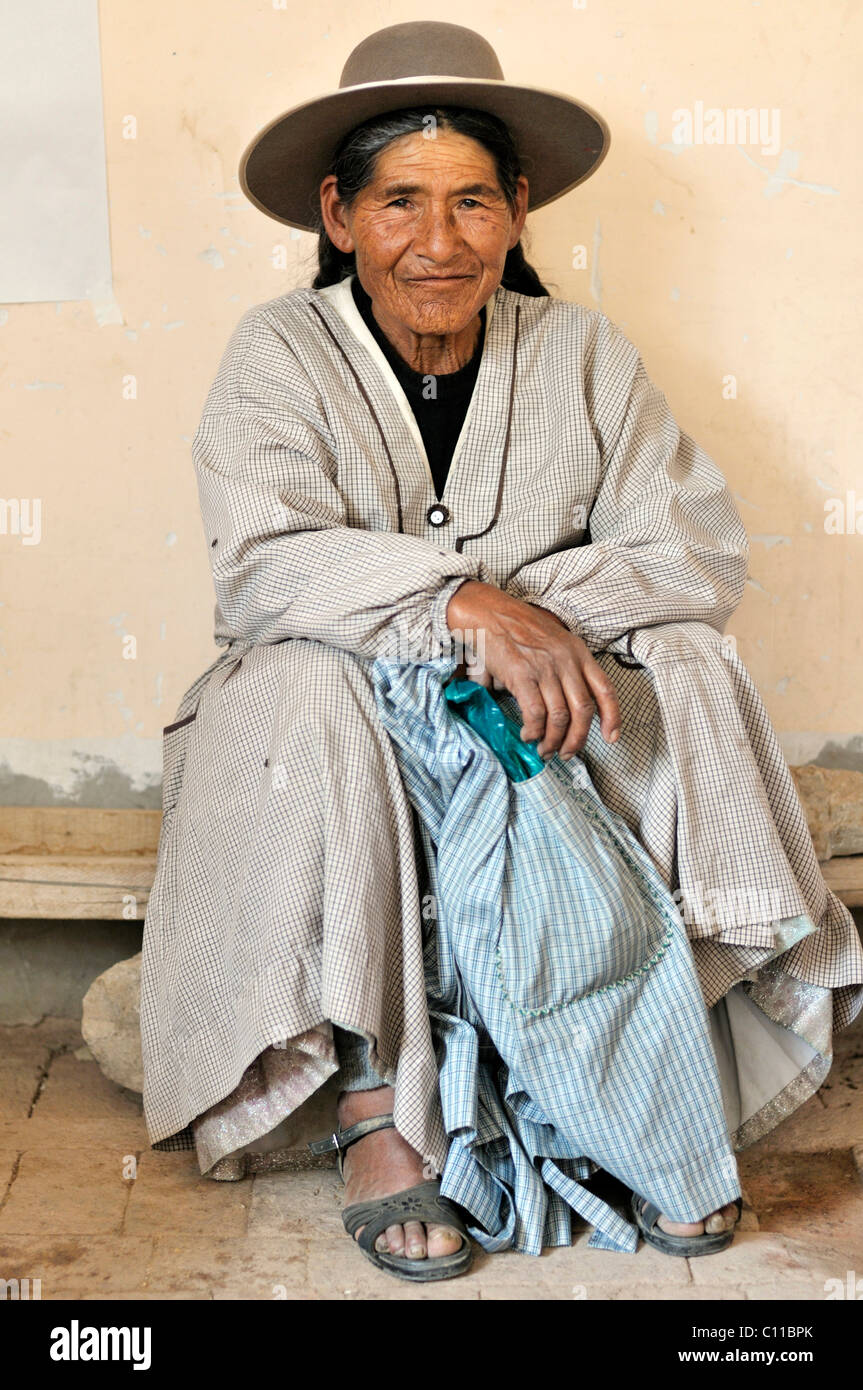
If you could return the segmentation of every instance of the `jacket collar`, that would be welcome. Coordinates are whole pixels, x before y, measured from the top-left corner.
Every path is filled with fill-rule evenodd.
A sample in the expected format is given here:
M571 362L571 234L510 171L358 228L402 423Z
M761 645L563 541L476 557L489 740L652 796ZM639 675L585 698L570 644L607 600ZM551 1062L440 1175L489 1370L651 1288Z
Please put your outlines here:
M318 292L328 302L344 322L353 336L373 358L396 403L413 439L420 458L431 475L421 433L412 409L399 381L376 339L369 329L356 305L351 287L354 276L351 276ZM490 326L499 290L495 290L487 303L485 331L483 343L483 359L489 338ZM473 404L473 398L455 447L451 468L455 465L465 436ZM476 396L479 385L479 375L472 395Z
M460 551L465 541L484 534L496 524L500 509L511 434L521 297L498 287L487 303L482 359L466 417L456 445L441 502L454 514L458 535L450 543ZM436 499L431 472L418 424L398 379L355 304L349 278L313 293L309 306L340 350L381 436L398 501L399 528L415 534L424 532L426 507ZM404 438L406 434L413 447L413 460L406 456Z

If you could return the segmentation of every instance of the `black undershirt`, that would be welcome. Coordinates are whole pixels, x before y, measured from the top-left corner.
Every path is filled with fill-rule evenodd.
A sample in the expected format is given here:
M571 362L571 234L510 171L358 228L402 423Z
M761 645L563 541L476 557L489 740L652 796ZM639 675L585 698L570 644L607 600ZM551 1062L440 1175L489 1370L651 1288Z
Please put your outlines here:
M361 285L358 276L354 275L351 284L354 300L363 318L385 355L406 396L416 418L427 454L438 499L442 496L454 449L463 425L481 363L486 320L485 305L480 309L481 327L476 349L470 362L459 370L434 376L436 397L428 398L431 374L415 372L401 356L379 326L372 311L372 301Z

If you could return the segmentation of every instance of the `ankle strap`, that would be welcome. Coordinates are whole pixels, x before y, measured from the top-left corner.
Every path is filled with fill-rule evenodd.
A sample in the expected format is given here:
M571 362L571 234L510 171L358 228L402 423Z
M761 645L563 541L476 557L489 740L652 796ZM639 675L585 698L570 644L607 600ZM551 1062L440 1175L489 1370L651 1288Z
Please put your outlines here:
M327 1138L309 1143L308 1148L315 1155L336 1151L339 1157L339 1172L342 1168L342 1155L351 1145L372 1132L395 1127L392 1113L363 1119L344 1130L335 1131Z

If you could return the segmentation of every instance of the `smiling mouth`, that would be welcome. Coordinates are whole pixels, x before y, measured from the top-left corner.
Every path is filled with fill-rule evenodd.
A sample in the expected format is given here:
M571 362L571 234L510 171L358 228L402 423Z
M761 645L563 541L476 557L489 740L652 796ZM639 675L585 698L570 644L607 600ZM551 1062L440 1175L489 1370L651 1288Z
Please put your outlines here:
M411 283L429 284L440 283L446 284L468 279L470 277L466 275L459 275L457 276L437 276L413 277Z

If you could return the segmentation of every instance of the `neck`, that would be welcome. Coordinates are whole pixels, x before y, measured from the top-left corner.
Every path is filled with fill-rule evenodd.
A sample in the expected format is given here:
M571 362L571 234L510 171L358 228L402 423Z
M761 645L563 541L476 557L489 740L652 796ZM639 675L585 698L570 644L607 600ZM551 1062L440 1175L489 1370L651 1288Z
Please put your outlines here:
M460 370L471 361L477 349L482 328L481 318L478 314L462 329L455 333L429 334L415 333L403 323L393 320L372 301L372 312L380 328L399 354L415 372L425 375L444 375Z
M450 333L416 333L400 320L389 314L379 302L370 298L359 280L355 278L354 285L358 299L365 305L364 312L371 315L383 335L404 362L413 370L422 375L436 376L454 373L470 363L478 348L483 327L482 315L478 314L460 330Z

